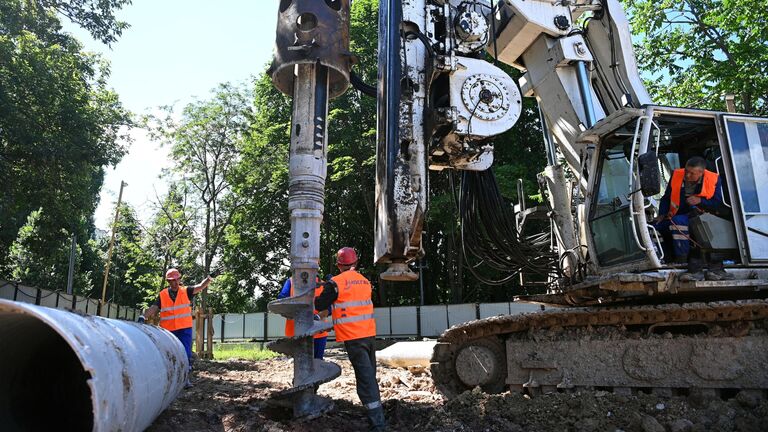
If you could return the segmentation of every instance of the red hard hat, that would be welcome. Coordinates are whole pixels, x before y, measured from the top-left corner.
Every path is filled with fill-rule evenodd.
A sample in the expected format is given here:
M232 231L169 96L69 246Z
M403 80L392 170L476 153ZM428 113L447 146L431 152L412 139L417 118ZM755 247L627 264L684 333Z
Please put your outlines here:
M358 261L358 257L354 249L350 247L342 247L337 253L337 265L352 265Z
M172 269L167 270L165 277L166 280L176 280L180 279L181 275L179 271L175 268L170 268Z

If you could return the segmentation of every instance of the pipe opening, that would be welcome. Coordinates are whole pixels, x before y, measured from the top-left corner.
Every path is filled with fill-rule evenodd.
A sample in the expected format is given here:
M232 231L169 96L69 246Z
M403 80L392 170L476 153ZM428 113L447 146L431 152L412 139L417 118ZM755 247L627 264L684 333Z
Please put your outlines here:
M2 353L0 357L0 424L5 431L52 430L93 430L94 422L90 388L87 382L92 376L83 367L71 347L56 331L37 318L29 315L2 311L0 315L0 337Z

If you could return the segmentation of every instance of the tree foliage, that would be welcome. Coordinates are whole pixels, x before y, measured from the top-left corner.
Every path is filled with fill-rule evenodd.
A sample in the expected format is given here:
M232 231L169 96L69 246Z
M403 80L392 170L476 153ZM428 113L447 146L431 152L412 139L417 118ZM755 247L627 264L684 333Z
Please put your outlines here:
M72 234L77 234L79 246L88 266L96 265L89 243L94 227L90 221L97 204L106 166L116 164L126 151L119 139L121 126L129 123L128 113L123 109L116 94L107 87L108 67L99 57L83 52L81 44L62 30L57 12L69 16L105 43L113 41L126 26L114 19L114 12L128 1L53 1L7 0L0 3L0 185L0 268L27 283L33 280L40 286L63 289L60 263L63 250L69 251L69 240ZM62 275L66 279L66 265Z
M636 50L640 67L652 77L647 82L651 95L660 103L725 111L724 95L735 94L739 112L760 115L768 115L768 14L768 8L763 0L624 0L636 40Z
M172 107L165 108L167 115L163 118L156 116L148 117L146 123L153 137L170 146L175 165L170 175L189 191L190 201L195 210L194 217L187 222L195 231L201 247L199 256L204 275L210 273L214 262L219 261L227 228L232 225L236 210L250 200L250 194L246 191L236 194L232 192L232 181L240 156L240 151L250 131L252 99L248 90L225 84L217 88L210 99L192 102L184 107L178 119L174 116ZM221 306L218 302L227 301L221 295L215 297L214 306ZM204 291L202 298L205 305L208 291ZM218 288L214 285L210 290L216 294Z

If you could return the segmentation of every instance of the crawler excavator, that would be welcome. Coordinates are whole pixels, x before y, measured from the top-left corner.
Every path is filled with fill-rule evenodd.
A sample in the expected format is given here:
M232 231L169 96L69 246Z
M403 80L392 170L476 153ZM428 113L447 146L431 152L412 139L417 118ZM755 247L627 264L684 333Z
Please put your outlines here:
M409 264L424 255L421 236L428 205L429 170L462 173L460 214L466 254L514 273L533 273L546 283L546 293L515 298L559 308L526 315L492 317L455 326L441 335L432 356L432 374L438 388L449 397L478 386L489 392L512 390L530 394L592 387L619 392L645 391L666 394L697 392L726 395L742 390L764 396L768 388L768 337L766 333L768 273L768 189L758 185L768 183L768 119L733 113L654 105L637 70L628 22L618 0L379 0L378 86L371 87L348 75L356 89L378 97L375 261L387 267L380 277L389 280L414 280ZM724 215L701 215L695 235L704 252L723 256L734 281L679 281L682 270L670 260L669 244L651 223L671 173L693 156L702 156L722 180ZM491 172L494 152L493 137L513 128L523 109L522 97L533 97L538 102L548 165L538 177L546 205L526 209L523 200L512 209L499 198ZM543 213L551 228L546 237L525 234L526 222ZM328 0L310 2L348 15L348 1ZM517 82L497 65L511 65L522 74ZM319 49L296 41L292 52ZM308 2L283 0L288 10Z

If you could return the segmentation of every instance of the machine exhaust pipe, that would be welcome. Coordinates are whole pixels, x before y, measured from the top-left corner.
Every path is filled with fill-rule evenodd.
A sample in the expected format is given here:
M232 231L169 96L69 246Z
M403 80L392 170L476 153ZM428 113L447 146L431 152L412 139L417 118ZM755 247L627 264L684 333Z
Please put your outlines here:
M177 397L186 382L189 366L185 351L179 340L170 332L154 326L84 315L66 311L4 300L0 300L0 424L4 431L54 430L103 431L143 431Z

